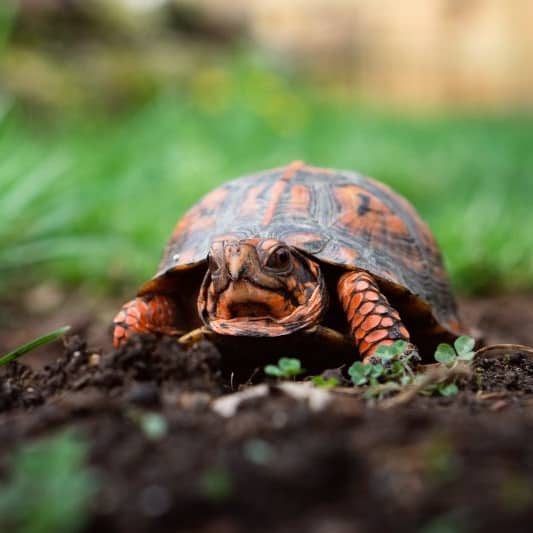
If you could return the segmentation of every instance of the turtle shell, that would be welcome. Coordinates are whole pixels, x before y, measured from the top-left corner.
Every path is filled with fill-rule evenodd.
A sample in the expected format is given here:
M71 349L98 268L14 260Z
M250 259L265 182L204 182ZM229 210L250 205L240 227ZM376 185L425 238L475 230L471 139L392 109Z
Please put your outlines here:
M407 201L383 184L353 172L312 167L296 161L288 166L240 178L224 184L209 193L186 213L178 223L167 246L158 272L153 280L140 289L141 294L157 288L157 280L172 272L191 268L205 261L213 238L223 236L243 239L255 237L281 240L320 261L348 269L359 269L369 272L381 283L408 294L413 305L418 305L431 313L440 326L452 333L460 334L463 330L438 247L429 229Z

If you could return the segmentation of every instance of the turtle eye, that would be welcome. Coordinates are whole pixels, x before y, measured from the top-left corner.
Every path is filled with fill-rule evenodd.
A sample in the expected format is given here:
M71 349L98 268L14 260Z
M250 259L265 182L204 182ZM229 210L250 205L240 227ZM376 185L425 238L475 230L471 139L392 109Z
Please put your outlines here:
M291 255L289 250L285 247L281 247L274 250L269 257L267 261L266 266L271 269L281 271L287 270L291 264Z

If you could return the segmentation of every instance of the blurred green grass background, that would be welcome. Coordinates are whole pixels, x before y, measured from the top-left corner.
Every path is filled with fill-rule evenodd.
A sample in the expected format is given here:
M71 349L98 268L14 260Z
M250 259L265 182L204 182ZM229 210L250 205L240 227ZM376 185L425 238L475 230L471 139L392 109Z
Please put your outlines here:
M67 282L88 282L109 291L117 283L134 284L151 275L175 221L201 195L224 180L301 158L313 164L357 170L386 182L410 199L433 229L444 250L455 283L463 290L472 291L499 286L533 286L532 224L533 172L533 120L525 118L409 118L376 112L358 106L324 101L308 88L293 84L272 72L248 64L232 70L212 70L185 93L161 96L119 120L78 118L74 123L41 124L5 105L0 127L1 259L4 280L20 274L23 265L33 282L51 276Z
M0 100L0 290L7 292L14 286L37 284L52 278L66 285L85 285L106 295L134 291L135 286L155 272L162 250L177 218L205 192L228 179L301 159L315 165L355 170L383 181L406 196L428 222L441 245L456 288L468 293L533 287L533 212L529 206L533 197L533 116L447 113L412 116L368 105L354 97L340 97L314 83L309 83L255 53L244 53L239 49L228 53L224 60L211 61L175 87L151 91L149 96L135 106L83 107L45 112L22 104L6 92Z

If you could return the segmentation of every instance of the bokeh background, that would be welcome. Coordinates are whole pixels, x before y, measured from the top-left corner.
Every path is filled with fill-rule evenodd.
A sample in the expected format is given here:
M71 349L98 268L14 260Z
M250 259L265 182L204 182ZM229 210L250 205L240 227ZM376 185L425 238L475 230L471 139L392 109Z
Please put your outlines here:
M524 291L533 287L533 67L533 5L527 0L413 0L407 4L386 0L4 0L0 4L0 304L0 320L14 331L12 340L25 337L24 314L39 316L43 328L58 309L72 316L91 305L106 321L115 302L134 293L139 283L153 274L174 222L202 194L226 179L301 159L313 164L356 170L384 181L408 197L426 219L441 243L455 286L463 293ZM114 302L108 307L94 302Z

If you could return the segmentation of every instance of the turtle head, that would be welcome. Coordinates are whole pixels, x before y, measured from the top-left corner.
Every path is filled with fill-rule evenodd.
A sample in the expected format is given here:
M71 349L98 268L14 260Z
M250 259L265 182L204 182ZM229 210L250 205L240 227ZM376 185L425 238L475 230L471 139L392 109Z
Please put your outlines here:
M319 264L283 242L272 239L218 239L212 243L208 258L208 268L201 287L198 299L198 311L204 323L217 333L229 335L264 336L279 336L312 326L317 323L327 304L326 290Z

